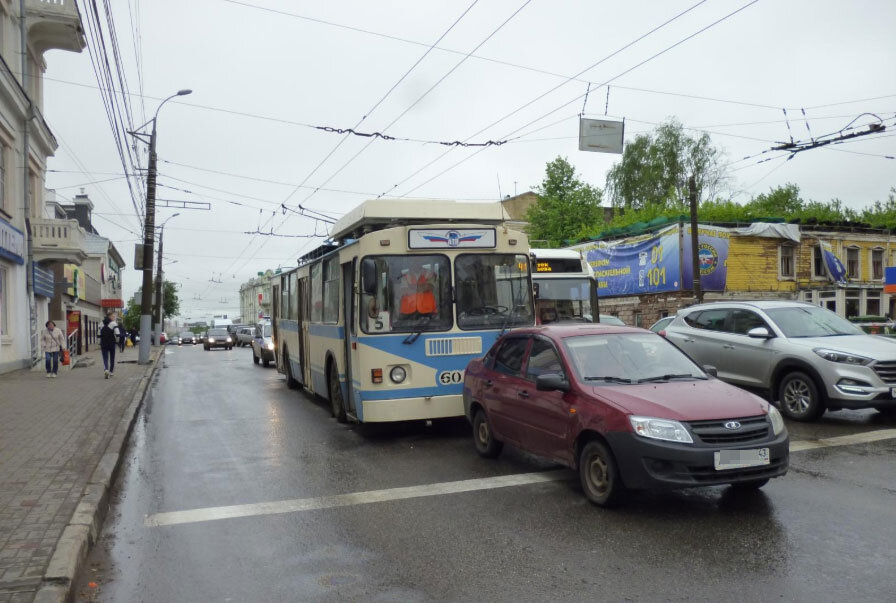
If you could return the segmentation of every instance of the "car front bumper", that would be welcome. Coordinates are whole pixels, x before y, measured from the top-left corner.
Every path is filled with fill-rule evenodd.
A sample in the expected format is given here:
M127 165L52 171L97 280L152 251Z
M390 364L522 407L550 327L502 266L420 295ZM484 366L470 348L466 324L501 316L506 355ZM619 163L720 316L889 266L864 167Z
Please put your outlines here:
M607 438L616 459L623 482L627 487L635 489L668 489L729 484L783 476L787 471L789 463L789 436L786 430L776 437L735 446L730 445L714 447L705 444L695 445L681 444L645 438L630 432L607 433ZM766 465L734 469L716 470L714 466L715 452L722 450L751 450L759 448L769 448L770 463Z
M213 342L206 342L204 345L209 348L226 347L232 347L234 343L223 341L217 341Z
M274 350L266 348L261 348L259 356L262 360L274 361Z

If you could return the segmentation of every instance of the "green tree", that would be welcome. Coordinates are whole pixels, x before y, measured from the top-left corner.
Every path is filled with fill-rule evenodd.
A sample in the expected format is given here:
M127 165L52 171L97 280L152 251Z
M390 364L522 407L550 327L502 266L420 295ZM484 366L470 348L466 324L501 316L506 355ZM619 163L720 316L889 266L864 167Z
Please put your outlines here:
M180 310L180 299L177 293L177 284L169 281L164 281L163 304L163 312L165 318L178 315ZM139 325L141 312L141 306L133 297L129 300L124 317L124 325L127 330L135 329L139 329Z
M133 296L128 302L123 318L123 324L126 331L139 330L140 312L140 305L135 302Z
M603 220L602 193L599 189L581 181L578 177L574 167L564 157L558 157L546 165L546 172L542 183L534 188L540 199L527 211L526 219L529 223L528 232L531 241L547 241L548 245L559 245L565 240L573 238L581 232L596 229Z
M626 145L621 161L613 166L608 173L605 190L614 207L623 207L627 209L641 209L654 205L678 209L688 200L688 176L695 176L699 199L714 199L727 183L728 177L723 161L723 152L714 146L708 134L704 133L695 138L688 135L681 124L673 119L655 129L652 134L641 134Z

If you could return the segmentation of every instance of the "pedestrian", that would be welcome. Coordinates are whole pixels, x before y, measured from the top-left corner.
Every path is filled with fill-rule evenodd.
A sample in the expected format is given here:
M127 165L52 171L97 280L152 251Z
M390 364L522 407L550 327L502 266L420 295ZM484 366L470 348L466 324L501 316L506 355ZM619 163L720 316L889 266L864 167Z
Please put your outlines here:
M132 328L129 334L131 340L132 346L136 347L137 343L137 330Z
M119 327L119 333L118 337L119 351L123 353L125 349L126 345L127 336L126 332L124 328Z
M105 378L107 379L114 376L115 352L116 354L117 340L120 332L120 328L115 320L117 314L110 312L102 321L103 325L100 332L100 343L105 372Z
M42 332L41 341L43 350L45 354L45 365L47 378L56 378L58 373L59 357L60 353L65 347L65 337L60 329L57 329L55 324L52 320L48 320L45 324L46 329Z

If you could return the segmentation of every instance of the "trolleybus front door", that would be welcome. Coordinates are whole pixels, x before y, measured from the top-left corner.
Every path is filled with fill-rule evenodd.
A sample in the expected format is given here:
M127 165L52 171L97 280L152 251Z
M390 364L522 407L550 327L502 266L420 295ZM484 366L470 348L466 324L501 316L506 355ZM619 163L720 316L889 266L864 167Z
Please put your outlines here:
M343 339L345 352L346 406L346 411L358 418L354 392L355 388L353 382L355 373L354 368L357 358L356 354L357 338L355 315L354 293L356 258L352 262L342 263L343 307L343 315L344 335Z

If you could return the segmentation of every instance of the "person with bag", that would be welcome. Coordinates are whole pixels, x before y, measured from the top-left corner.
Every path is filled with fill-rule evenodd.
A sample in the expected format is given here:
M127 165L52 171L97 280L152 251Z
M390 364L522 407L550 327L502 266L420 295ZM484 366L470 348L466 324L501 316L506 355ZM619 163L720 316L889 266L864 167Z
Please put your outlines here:
M45 324L45 328L41 336L41 343L42 349L45 355L45 365L47 378L56 378L58 371L60 353L65 349L65 337L61 330L56 328L55 324L52 320L48 320Z
M103 325L100 331L100 343L105 373L105 379L108 379L114 375L114 369L116 349L118 345L118 337L120 332L120 328L115 320L115 313L109 313L103 320Z

